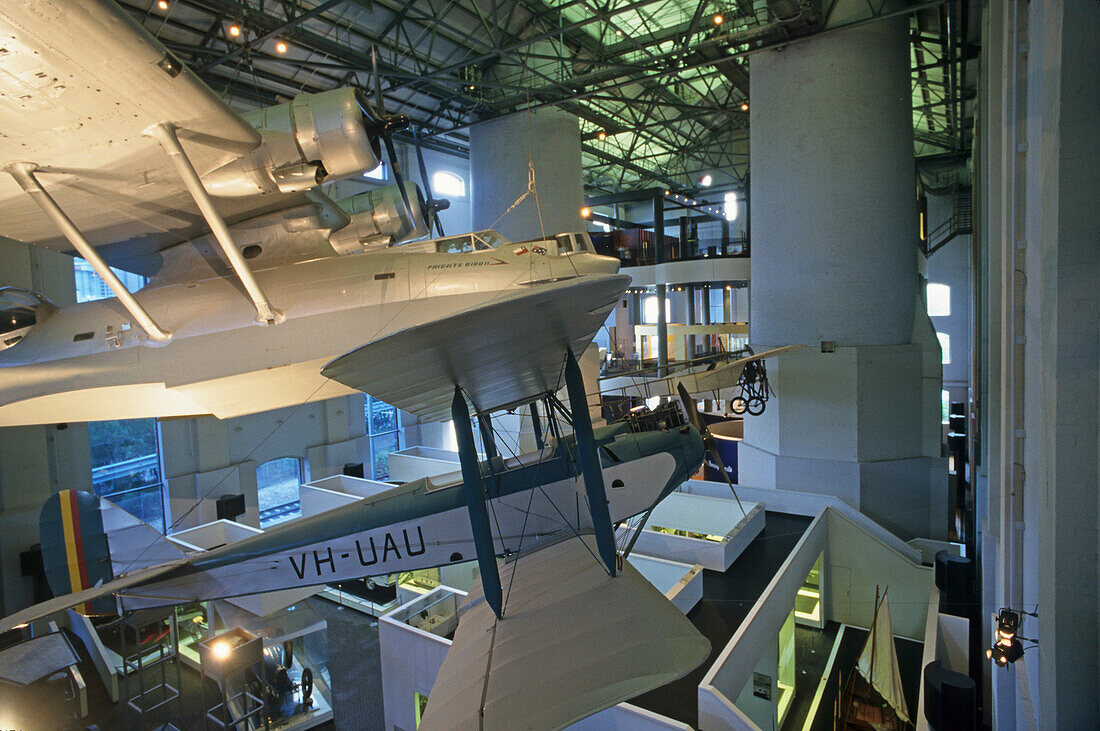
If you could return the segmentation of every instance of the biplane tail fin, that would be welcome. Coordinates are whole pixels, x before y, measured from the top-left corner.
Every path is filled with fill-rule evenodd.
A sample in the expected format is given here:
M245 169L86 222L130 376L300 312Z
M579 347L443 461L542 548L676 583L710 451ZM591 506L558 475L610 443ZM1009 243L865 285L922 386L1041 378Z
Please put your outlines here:
M53 594L58 597L81 592L110 582L116 577L139 569L182 558L183 552L170 543L159 531L112 503L89 492L76 490L63 490L47 499L40 513L39 525L45 575ZM86 614L106 614L115 612L115 603L109 595L80 604L76 609Z

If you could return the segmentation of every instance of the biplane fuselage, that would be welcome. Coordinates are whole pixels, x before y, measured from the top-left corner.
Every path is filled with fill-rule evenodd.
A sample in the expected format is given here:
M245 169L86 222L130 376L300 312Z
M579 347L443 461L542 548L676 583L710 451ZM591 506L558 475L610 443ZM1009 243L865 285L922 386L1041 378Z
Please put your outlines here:
M124 609L322 584L474 560L476 551L459 472L410 482L370 498L273 528L264 534L191 557L186 564L143 585L128 588L119 594ZM578 465L576 442L571 435L541 450L506 460L495 458L491 477L488 461L481 464L488 493L487 506L493 516L493 541L496 555L530 550L592 528ZM646 510L691 476L701 463L704 448L698 432L688 425L635 433L621 423L597 429L610 516L617 523Z

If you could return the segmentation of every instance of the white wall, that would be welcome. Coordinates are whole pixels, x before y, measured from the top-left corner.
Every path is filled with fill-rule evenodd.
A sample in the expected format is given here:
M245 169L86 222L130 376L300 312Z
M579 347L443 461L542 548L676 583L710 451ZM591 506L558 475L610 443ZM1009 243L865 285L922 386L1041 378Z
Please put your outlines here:
M91 489L91 459L86 424L73 424L0 428L0 607L5 615L29 605L33 599L31 580L20 576L19 554L38 542L38 513L45 498L61 489ZM38 291L59 306L76 302L72 258L66 255L0 238L0 286L18 286Z

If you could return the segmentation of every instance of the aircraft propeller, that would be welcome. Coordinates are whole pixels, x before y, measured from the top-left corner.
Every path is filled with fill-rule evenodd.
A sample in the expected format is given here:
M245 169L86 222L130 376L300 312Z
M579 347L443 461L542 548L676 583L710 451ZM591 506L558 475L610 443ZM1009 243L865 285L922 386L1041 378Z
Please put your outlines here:
M715 437L710 431L697 409L696 401L687 390L683 383L677 383L677 389L682 407L689 422L695 427L702 437L705 447L730 488L739 506L745 512L724 464L719 454Z
M414 127L413 132L414 143L418 160L421 179L426 196L426 200L421 200L421 209L424 213L427 227L430 232L434 223L440 237L445 236L438 214L441 210L446 210L450 205L450 201L446 199L435 199L431 189L418 134L418 128Z
M394 177L409 219L413 218L413 210L404 183L392 137L394 133L408 128L411 123L410 117L402 113L388 113L385 108L385 104L381 86L381 78L378 70L376 52L372 46L371 53L373 85L376 99L373 105L367 94L357 93L359 104L365 115L373 125L374 131L384 144Z

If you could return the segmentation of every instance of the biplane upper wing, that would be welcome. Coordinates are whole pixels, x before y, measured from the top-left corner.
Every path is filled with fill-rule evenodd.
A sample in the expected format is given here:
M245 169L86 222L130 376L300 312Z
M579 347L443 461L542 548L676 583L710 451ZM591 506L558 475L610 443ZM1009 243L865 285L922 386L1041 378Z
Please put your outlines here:
M626 562L619 576L612 578L595 556L595 542L590 534L501 562L502 585L509 588L503 619L498 619L475 588L460 611L459 626L433 686L420 728L426 731L445 729L562 728L597 712L684 676L708 658L710 645L683 614Z
M583 352L631 280L627 275L589 275L515 291L486 304L384 337L341 356L324 367L322 375L373 396L427 420L448 420L455 386L459 384L477 409L486 412L521 404L559 389L566 349Z
M94 247L111 265L202 234L208 230L161 145L144 132L155 124L174 123L195 168L201 176L259 146L262 136L124 11L109 0L21 0L0 6L0 169L19 162L36 165L38 179ZM0 177L0 235L65 251L72 246L12 177L3 173ZM285 206L284 195L268 195L218 201L220 213L228 219L245 217Z

